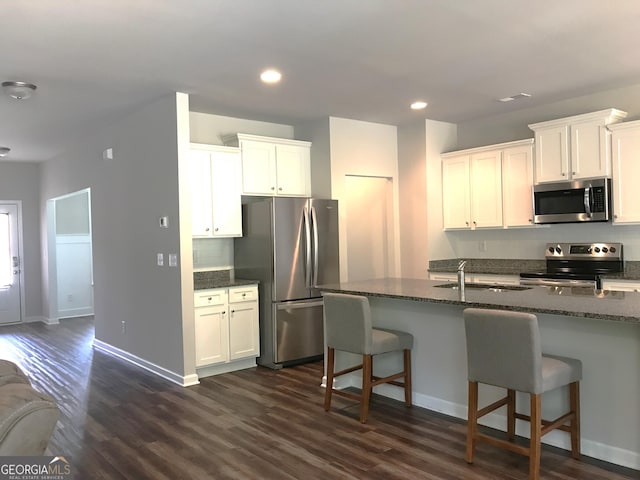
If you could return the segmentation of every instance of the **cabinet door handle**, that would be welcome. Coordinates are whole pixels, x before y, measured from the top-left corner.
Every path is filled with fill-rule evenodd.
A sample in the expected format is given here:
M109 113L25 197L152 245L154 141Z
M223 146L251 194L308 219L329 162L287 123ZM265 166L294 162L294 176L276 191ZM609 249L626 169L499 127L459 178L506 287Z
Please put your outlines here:
M473 221L474 226L478 225L477 224L477 222L475 221Z
M533 220L532 219L528 219L529 223L533 223Z
M215 228L214 230L215 232L219 231L219 228Z
M278 187L280 188L277 190L282 191L282 187Z
M562 176L566 176L566 173L562 172L561 175Z
M275 186L274 188L272 185L271 190L275 190Z
M465 221L466 226L469 226L469 222L467 221Z
M210 231L210 229L211 228L207 227L205 229L206 232Z

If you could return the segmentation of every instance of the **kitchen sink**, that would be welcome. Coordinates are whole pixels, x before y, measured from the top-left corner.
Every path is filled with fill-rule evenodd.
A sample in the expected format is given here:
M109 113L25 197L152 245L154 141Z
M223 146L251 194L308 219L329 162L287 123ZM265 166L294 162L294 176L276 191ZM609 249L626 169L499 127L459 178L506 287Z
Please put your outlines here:
M479 283L465 283L465 289L471 289L488 290L496 292L511 291L519 291L528 290L533 287L520 286L514 285L502 285ZM449 282L444 284L435 285L436 288L442 288L459 289L458 283L454 282Z

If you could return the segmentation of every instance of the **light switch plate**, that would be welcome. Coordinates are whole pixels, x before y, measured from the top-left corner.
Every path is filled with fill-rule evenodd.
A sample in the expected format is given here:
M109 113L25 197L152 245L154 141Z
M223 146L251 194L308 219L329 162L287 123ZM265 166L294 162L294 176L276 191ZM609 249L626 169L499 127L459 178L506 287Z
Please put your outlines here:
M162 253L157 253L157 265L159 266L163 266L164 264L164 254Z
M169 266L172 267L176 267L177 265L177 254L169 254Z

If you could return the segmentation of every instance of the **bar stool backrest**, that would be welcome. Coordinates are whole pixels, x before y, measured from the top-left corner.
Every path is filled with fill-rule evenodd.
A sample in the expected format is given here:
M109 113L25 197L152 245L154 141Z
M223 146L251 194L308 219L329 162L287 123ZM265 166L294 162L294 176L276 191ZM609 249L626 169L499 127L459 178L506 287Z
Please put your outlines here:
M464 318L467 348L468 376L469 381L478 382L533 394L542 393L542 352L537 317L532 314L499 310L468 308L463 313Z
M338 350L361 354L372 354L372 327L370 306L367 297L355 295L332 293L324 293L324 311L325 335L327 346Z

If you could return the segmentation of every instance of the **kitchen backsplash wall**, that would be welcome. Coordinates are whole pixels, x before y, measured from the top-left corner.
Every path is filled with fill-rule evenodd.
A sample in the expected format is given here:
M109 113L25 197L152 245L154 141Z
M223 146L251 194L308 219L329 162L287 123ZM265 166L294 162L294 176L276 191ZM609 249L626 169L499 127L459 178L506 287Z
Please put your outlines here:
M233 238L214 239L204 238L193 238L193 265L194 269L209 269L213 270L222 269L233 269L234 256Z
M451 244L458 258L505 258L540 259L544 257L544 250L546 243L561 242L621 242L624 246L624 256L626 260L640 261L640 226L615 226L610 223L591 223L589 224L565 224L540 226L535 228L499 230L451 231L443 233Z

